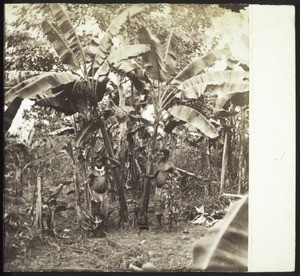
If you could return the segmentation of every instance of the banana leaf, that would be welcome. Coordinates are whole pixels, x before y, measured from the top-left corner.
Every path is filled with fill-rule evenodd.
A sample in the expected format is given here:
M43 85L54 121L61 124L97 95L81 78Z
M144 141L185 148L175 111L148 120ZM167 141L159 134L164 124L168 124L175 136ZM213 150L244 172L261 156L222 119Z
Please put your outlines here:
M129 65L129 63L124 62L124 60L131 59L146 53L150 51L150 47L148 45L144 44L136 44L134 45L129 45L123 46L111 52L108 57L97 70L93 77L94 80L98 80L100 77L104 77L108 75L110 70L110 65L111 65L116 69L123 71L127 73L135 69Z
M158 39L149 32L147 30L145 27L141 27L138 32L138 38L139 42L145 44L149 44L151 49L151 50L148 54L143 56L143 59L145 63L149 68L149 75L151 79L162 81L166 81L166 75L167 71L164 67L164 59L162 55L162 47L159 42Z
M150 46L146 44L135 44L133 45L129 45L123 46L111 52L109 56L108 57L108 61L110 64L114 64L122 61L125 60L137 57L150 51Z
M231 53L229 47L227 47L223 49L216 50L204 56L200 57L196 59L185 67L181 72L177 74L172 82L174 85L179 84L201 73L202 70L206 69L212 65L217 60L223 56L227 56Z
M197 75L190 78L182 82L178 85L178 89L183 90L187 88L192 86L212 84L221 84L225 82L230 83L241 82L245 79L249 78L249 72L243 71L224 70L226 71L219 71L209 72Z
M201 271L201 270L217 272L244 272L248 270L248 197L245 196L233 205L231 207L225 217L211 228L206 235L195 243L193 247L193 259L192 266L193 270Z
M179 42L179 38L178 37L175 33L175 29L172 29L172 30L166 42L162 45L161 50L165 66L165 68L167 72L167 78L168 80L175 76L177 74L176 61L176 57L175 50Z
M43 71L5 71L5 91L9 90L9 89L18 84L24 81L29 78L46 73Z
M241 91L237 92L230 92L217 97L215 104L215 111L219 111L222 110L223 107L229 100L234 104L238 106L243 106L249 104L249 91Z
M60 4L49 4L51 10L58 24L59 29L64 36L66 41L68 42L69 47L72 51L82 66L85 66L86 62L84 53L79 39L71 22L66 14L63 10Z
M176 118L184 121L201 131L201 132L207 136L212 139L216 138L220 135L216 129L204 116L194 109L187 106L183 106L181 105L179 106L174 106L168 109L169 112Z
M112 42L112 38L117 35L118 35L121 30L128 19L129 18L141 12L144 8L142 5L134 5L132 6L121 13L114 19L108 27L103 37L100 42L99 48L96 54L95 62L94 66L97 67L101 66L102 64L109 54L110 49L113 44Z
M249 90L249 86L248 82L228 83L227 82L220 85L199 84L197 85L190 86L184 89L181 94L184 98L191 99L196 99L200 97L203 93L215 94L221 97L223 95L230 92L244 92Z
M4 134L6 134L9 129L10 128L13 121L20 107L23 100L22 98L18 97L16 97L8 106L4 114Z
M56 52L60 58L62 62L62 63L70 65L72 69L77 69L81 66L80 65L74 53L69 46L65 39L59 33L52 24L51 24L46 21L45 20L42 24L42 28L44 33L54 48Z
M50 72L30 78L15 86L10 89L5 95L5 103L8 103L14 99L14 98L19 97L23 99L36 99L37 95L40 95L40 98L48 97L52 96L51 95L50 89L58 86L62 84L66 84L75 80L79 78L72 74L67 72L57 73Z
M43 107L50 107L57 111L61 112L68 116L71 115L72 115L79 111L75 103L73 103L70 101L68 99L66 95L65 91L63 91L59 93L52 97L50 97L36 101L36 104Z
M100 124L95 122L92 120L88 122L87 122L81 129L77 134L75 141L75 146L78 147L84 142L90 138L94 132L100 128Z

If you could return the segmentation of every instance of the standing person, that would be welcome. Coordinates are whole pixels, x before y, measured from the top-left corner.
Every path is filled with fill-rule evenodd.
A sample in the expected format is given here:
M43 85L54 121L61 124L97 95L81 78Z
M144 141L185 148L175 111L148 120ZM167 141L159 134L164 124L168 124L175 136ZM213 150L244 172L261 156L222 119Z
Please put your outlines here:
M156 170L153 174L149 175L145 175L146 178L154 179L156 178L155 194L154 201L154 205L156 218L158 223L158 227L161 228L162 224L162 216L168 222L168 226L171 227L172 225L172 220L171 216L172 212L170 208L170 204L167 204L166 197L166 191L167 185L173 185L171 175L173 172L177 177L177 179L182 177L176 168L173 162L170 161L170 151L167 149L160 150L159 162Z

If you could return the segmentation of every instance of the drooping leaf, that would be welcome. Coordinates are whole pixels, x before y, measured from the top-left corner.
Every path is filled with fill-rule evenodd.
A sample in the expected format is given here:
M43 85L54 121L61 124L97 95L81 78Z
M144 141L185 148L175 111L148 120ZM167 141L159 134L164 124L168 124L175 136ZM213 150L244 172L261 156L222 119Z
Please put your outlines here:
M117 49L111 52L109 56L108 57L108 61L110 64L114 64L121 61L137 57L150 51L150 46L146 44L135 44L133 45L127 45L120 47Z
M134 5L132 6L121 13L114 19L108 27L103 37L100 42L99 48L96 54L95 62L95 66L101 66L102 64L109 54L110 49L113 44L112 39L114 36L118 35L121 30L124 26L123 26L129 18L141 12L144 8L142 5Z
M179 120L174 121L176 120L172 120L168 122L165 126L164 130L166 133L170 133L179 125L185 122L181 120L177 121Z
M176 62L176 58L175 49L177 45L179 42L178 37L175 33L175 29L172 29L172 30L167 39L165 43L162 45L161 50L164 62L164 66L167 72L167 76L168 80L170 79L177 74Z
M78 112L82 112L82 108L86 105L86 91L83 89L76 92L75 93L74 88L79 84L80 86L80 80L76 85L76 81L61 85L52 89L52 97L45 98L37 101L36 104L40 106L48 107L52 108L57 111L64 113L66 115L71 115ZM106 91L106 86L109 80L106 76L101 82L97 82L96 93L96 102L101 101Z
M241 91L237 92L232 92L226 93L217 97L215 104L215 111L220 111L229 100L234 104L239 106L243 106L248 104L249 102L249 91Z
M40 98L49 97L51 96L52 92L48 90L63 84L69 83L79 78L72 74L67 72L63 72L59 73L50 72L30 78L15 86L10 89L5 95L5 102L7 103L13 100L14 98L19 97L23 99L36 99L37 95L41 95Z
M57 111L61 112L68 116L78 112L78 109L75 103L73 103L67 98L66 91L63 91L58 94L54 94L56 95L52 97L50 97L36 101L36 104L40 106L46 107L50 107Z
M206 83L203 84L193 85L186 88L180 93L178 94L180 95L184 98L189 99L196 99L198 98L205 93L208 93L212 95L219 95L221 98L221 95L225 94L228 92L241 92L248 91L249 89L249 85L247 82L231 83L227 83L227 82L220 85L210 85Z
M151 49L151 50L147 55L143 56L143 59L145 63L146 64L144 65L149 67L150 78L153 79L161 81L166 81L166 70L164 67L164 60L162 54L162 47L159 42L157 38L152 35L145 27L141 27L138 32L138 38L139 42L145 44L149 44Z
M181 105L179 106L174 106L167 110L173 115L173 116L177 118L186 122L199 130L204 134L210 138L216 138L220 135L216 129L204 116L194 109L187 106L183 106Z
M58 26L62 34L64 35L65 39L68 43L69 47L72 51L81 65L85 66L86 61L85 60L85 56L79 39L71 22L66 14L63 10L60 4L49 4L51 10L56 20L57 20Z
M5 71L5 92L9 90L11 88L24 81L29 78L42 74L46 73L42 71Z
M11 126L12 123L20 107L23 100L22 98L18 97L16 97L8 106L8 107L5 112L4 117L4 134L8 131Z
M193 265L192 263L193 270L201 270L218 272L225 272L229 271L234 272L240 272L247 271L248 267L248 197L245 196L233 205L230 208L224 219L219 222L212 227L205 236L196 242L193 247Z
M54 26L46 21L45 20L42 24L42 28L44 33L45 34L57 53L63 63L70 65L72 69L78 69L80 66L78 61L74 53L71 49L68 44L65 40L63 36L61 36Z
M174 85L179 84L184 81L189 79L201 73L201 71L209 67L213 64L215 63L215 61L225 55L226 56L230 54L230 50L227 46L226 48L213 51L206 55L198 58L196 59L185 67L182 71L177 74L172 82Z
M184 90L189 87L194 86L200 85L203 86L209 84L222 84L226 82L228 83L232 83L241 82L245 79L249 77L249 72L243 71L224 70L226 71L219 71L209 72L197 75L190 78L183 82L178 85L178 89L183 90ZM202 88L201 86L200 89Z
M83 126L79 132L78 132L76 137L75 142L76 147L79 147L82 143L90 138L94 132L100 128L100 127L99 123L94 122L96 121L91 120Z

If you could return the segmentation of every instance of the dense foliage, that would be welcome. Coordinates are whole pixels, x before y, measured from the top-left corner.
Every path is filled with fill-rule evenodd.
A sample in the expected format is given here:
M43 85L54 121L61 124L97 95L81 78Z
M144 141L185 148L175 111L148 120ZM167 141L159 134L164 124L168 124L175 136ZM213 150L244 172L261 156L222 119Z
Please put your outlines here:
M247 11L234 12L216 5L178 4L146 4L134 8L129 4L62 4L19 4L6 6L5 35L5 69L6 73L5 94L5 121L6 135L5 186L6 206L10 197L22 198L23 204L34 222L34 227L43 231L45 225L39 220L47 216L54 220L54 212L70 212L77 217L77 226L91 232L106 223L124 226L136 213L142 217L152 212L154 190L143 174L152 172L157 163L156 155L159 149L170 148L175 165L182 170L183 178L167 192L174 210L174 216L179 220L191 220L195 214L194 206L204 204L212 210L222 204L220 200L223 192L238 193L247 193L248 185L248 69L247 55L234 49L238 43L247 48L247 40L244 33L247 29ZM98 218L94 213L88 184L95 170L95 166L99 166L105 176L109 205ZM22 120L30 123L27 130L22 126L16 129L17 112L21 112L27 100L33 100L35 105L24 112ZM230 18L236 32L230 33L230 26L219 29ZM15 210L10 204L5 211L12 214ZM46 216L44 210L44 204L50 210ZM51 195L54 199L55 206L50 205Z

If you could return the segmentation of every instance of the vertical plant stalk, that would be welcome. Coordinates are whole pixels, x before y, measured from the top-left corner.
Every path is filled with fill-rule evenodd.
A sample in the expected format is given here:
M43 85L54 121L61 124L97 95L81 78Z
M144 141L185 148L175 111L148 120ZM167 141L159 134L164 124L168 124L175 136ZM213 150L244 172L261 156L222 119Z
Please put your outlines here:
M219 194L221 195L223 193L224 187L227 168L228 158L228 140L229 130L225 129L224 132L225 132L224 137L224 144L222 160L222 167L221 174L220 189Z
M74 159L73 164L73 181L75 186L76 198L76 203L79 207L80 205L80 188L77 177L77 169L76 162Z
M36 225L40 233L42 233L43 229L42 220L42 178L40 174L38 174L37 179L37 192L36 209Z
M80 188L77 177L77 170L76 161L74 158L73 163L73 181L75 188L76 204L81 211L80 200ZM77 214L77 223L80 228L81 225L81 221L78 215ZM76 213L78 214L78 212Z
M209 184L208 191L209 195L212 195L212 176L211 169L210 154L211 156L209 141L207 138L206 148L206 152L205 156L206 158L206 162L209 174L209 181L210 179Z
M115 166L111 166L112 173L112 177L116 185L116 190L117 190L120 207L120 218L122 222L127 222L128 218L128 213L125 195L124 187L125 185L121 176L121 172L119 167ZM101 117L100 122L100 128L104 141L105 146L109 157L115 159L116 159L114 155L112 144L108 134L107 131L105 123Z
M244 146L244 116L244 111L245 110L241 109L241 119L239 135L240 137L240 144L239 161L239 169L238 174L239 178L238 183L238 194L241 194L242 187L244 179L243 166L243 160L244 160L243 156Z
M85 197L86 207L89 213L90 215L91 213L91 202L89 190L89 181L87 181L86 168L86 164L87 163L83 162L81 164L81 170L83 178L84 185Z
M148 153L146 167L146 174L151 174L151 173L153 169L153 156L155 149L157 134L158 132L159 120L157 120L155 121L154 132L150 146L150 150ZM144 186L142 202L141 213L142 215L146 215L148 211L149 200L150 196L151 186L151 181L149 178L145 178L144 181Z

